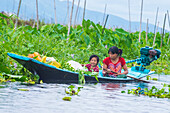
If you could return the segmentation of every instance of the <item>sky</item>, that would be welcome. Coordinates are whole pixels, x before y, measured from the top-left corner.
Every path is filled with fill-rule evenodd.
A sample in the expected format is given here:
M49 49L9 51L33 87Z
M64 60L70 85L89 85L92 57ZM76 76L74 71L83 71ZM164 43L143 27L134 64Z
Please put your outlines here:
M111 14L117 16L118 16L124 19L129 20L129 13L128 4L128 0L86 0L86 8L90 10L102 12L103 13L105 8L105 4L107 4L106 12L107 14ZM157 8L159 7L158 13L158 17L157 21L159 21L159 27L163 27L164 18L165 16L165 12L166 14L168 9L170 13L170 0L143 0L143 9L142 22L143 22L147 23L147 19L149 19L149 23L155 25L156 16ZM140 22L141 4L142 0L129 0L130 2L130 7L131 21L135 21ZM169 24L168 22L168 18L166 18L166 29L169 30L170 30ZM83 7L84 7L84 0L80 0L80 6ZM74 0L74 3L77 5L78 4L78 0ZM62 1L68 1L66 0L59 0ZM73 0L68 0L72 2Z

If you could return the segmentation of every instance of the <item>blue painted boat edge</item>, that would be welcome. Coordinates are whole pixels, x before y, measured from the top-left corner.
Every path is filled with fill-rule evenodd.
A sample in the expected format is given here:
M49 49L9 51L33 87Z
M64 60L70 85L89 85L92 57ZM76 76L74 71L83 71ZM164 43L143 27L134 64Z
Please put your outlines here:
M15 58L27 61L28 61L32 59L27 57L22 56L12 53L7 53L7 55L13 58Z
M48 67L60 70L61 71L67 72L71 73L78 74L77 72L73 72L68 70L64 70L59 68L54 67L56 66L49 65L39 61L32 58L30 58L23 56L12 53L7 53L7 55L13 58L14 58L26 61L31 61L38 64L43 65L47 67Z

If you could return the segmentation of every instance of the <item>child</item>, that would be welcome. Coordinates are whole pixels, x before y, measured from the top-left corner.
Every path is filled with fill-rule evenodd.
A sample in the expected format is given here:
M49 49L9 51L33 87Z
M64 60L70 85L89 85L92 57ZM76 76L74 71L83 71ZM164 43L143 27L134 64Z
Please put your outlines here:
M110 57L105 58L103 61L103 72L102 72L104 76L114 77L114 78L121 75L128 74L128 70L126 64L126 63L123 57L121 57L122 51L123 50L119 49L115 46L114 46L110 48L108 52L109 56ZM121 73L121 70L123 66L124 71L125 72ZM116 74L114 73L112 72L116 72Z
M84 66L88 68L88 71L92 72L92 70L95 72L99 72L99 67L97 65L99 61L99 57L96 55L91 55L89 59L90 64L87 64Z

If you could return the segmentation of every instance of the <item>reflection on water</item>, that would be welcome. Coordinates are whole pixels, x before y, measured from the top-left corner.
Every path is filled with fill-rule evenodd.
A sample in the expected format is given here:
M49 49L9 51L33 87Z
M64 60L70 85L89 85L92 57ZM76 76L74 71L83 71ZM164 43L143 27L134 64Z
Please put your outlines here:
M124 84L118 83L102 83L101 85L101 89L102 88L106 90L118 90L120 88L124 86Z
M170 109L170 100L166 99L152 98L141 95L142 96L137 96L130 94L125 93L121 93L121 91L126 91L129 89L135 89L139 87L144 88L151 88L154 84L161 88L161 84L155 84L139 83L107 83L89 84L85 84L81 90L78 96L71 96L72 100L70 102L61 100L64 96L70 96L65 93L65 89L71 84L38 84L31 86L20 85L20 83L14 83L0 84L0 86L5 86L5 88L0 88L0 113L23 113L21 112L28 113L61 113L59 112L66 113L71 112L80 113L78 112L85 113L90 113L95 112L100 113L111 112L117 112L122 113L127 112L136 113L134 112L142 113L147 112L154 113L152 112L161 113L159 112L165 113L169 113ZM20 87L21 88L30 90L28 91L19 91ZM76 88L82 85L74 84Z
M140 87L141 89L148 88L148 84L146 83L141 83L143 82L137 83L134 82L134 83L129 86L126 86L130 83L101 83L101 88L107 90L116 90L123 89L123 87L132 87L136 89L136 88Z

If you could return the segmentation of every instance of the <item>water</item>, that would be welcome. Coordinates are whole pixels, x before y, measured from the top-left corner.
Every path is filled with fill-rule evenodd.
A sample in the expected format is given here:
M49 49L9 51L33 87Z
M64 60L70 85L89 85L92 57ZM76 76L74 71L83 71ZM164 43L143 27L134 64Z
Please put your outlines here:
M140 95L142 96L136 96L131 94L127 94L127 89L134 89L140 86L140 87L145 88L145 87L150 88L154 85L154 86L162 88L161 82L165 82L170 83L170 76L159 76L155 75L155 78L159 78L160 80L159 82L149 83L150 84L144 83L108 83L100 84L102 83L94 84L85 84L79 93L79 96L75 95L76 96L71 96L72 100L70 101L66 101L62 100L63 97L70 96L65 93L65 89L71 84L38 84L31 86L20 85L18 82L5 84L6 88L0 88L0 113L117 113L115 112L124 113L124 112L131 113L161 113L170 113L170 99L155 98L153 97L151 98L146 96ZM29 89L29 91L20 91L17 89ZM74 84L76 88L82 85ZM126 91L126 93L121 93L121 91Z

